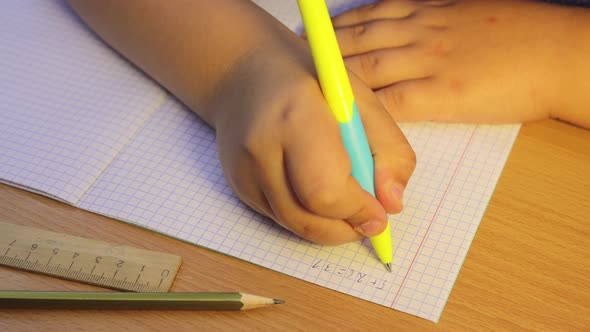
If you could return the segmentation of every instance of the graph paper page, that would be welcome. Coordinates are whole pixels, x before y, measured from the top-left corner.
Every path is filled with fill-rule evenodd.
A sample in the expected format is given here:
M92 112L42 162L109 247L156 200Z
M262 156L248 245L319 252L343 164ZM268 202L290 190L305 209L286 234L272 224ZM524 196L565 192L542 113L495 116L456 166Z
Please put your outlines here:
M405 192L405 212L391 218L394 247L393 273L387 273L375 256L368 241L333 247L319 246L300 239L248 208L234 196L224 180L217 157L213 131L189 111L97 39L61 1L17 0L4 2L0 18L0 180L62 199L82 208L103 214L246 260L323 286L435 321L439 318L517 133L519 126L473 126L420 123L401 125L419 157L416 171ZM295 1L269 1L258 2L293 30L302 29ZM333 14L360 2L328 1Z
M107 47L88 30L62 1L30 0L9 0L2 2L0 13L0 182L17 185L75 204L133 135L164 100L166 95L160 88Z
M418 161L415 173L405 192L405 208L402 214L391 218L394 249L393 273L387 273L372 251L369 240L335 247L320 246L301 239L248 208L234 196L225 181L216 154L214 133L192 113L172 99L166 102L115 160L82 200L79 207L126 221L327 287L383 305L435 321L439 318L518 131L518 126L482 126L422 124L401 125L416 152Z

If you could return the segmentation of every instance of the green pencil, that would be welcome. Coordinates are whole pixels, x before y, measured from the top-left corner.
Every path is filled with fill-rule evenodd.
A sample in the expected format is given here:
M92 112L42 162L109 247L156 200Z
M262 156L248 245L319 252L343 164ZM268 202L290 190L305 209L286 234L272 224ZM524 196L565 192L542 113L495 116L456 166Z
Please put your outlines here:
M283 300L272 299L259 296L241 293L206 292L166 293L96 292L72 292L68 291L62 292L40 291L0 291L0 308L43 309L84 309L149 310L246 310L271 305L284 303Z

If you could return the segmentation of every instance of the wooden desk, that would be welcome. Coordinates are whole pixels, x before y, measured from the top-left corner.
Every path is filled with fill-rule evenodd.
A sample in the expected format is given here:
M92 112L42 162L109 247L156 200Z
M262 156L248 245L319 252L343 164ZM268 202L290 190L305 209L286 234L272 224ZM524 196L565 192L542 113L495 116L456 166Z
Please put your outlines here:
M135 312L113 311L0 311L0 330L109 330L165 330L169 331L198 330L369 330L501 330L530 331L590 330L590 202L590 132L554 121L544 121L523 127L472 245L441 319L437 324L333 291L260 267L68 206L52 200L14 188L0 185L0 219L27 225L144 248L171 252L183 256L184 262L172 291L240 291L286 299L286 305L244 312ZM0 288L36 290L95 290L99 288L0 267Z

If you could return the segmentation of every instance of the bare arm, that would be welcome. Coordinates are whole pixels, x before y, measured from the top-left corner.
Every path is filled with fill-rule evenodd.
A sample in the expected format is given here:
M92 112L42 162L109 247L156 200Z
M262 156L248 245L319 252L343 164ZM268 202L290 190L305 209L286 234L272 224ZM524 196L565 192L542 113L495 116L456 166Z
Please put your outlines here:
M249 1L237 0L168 1L152 0L131 0L127 1L111 0L96 1L80 0L69 0L70 5L99 36L168 89L211 125L214 125L214 116L207 105L215 91L240 60L262 47L268 47L268 40L284 38L273 32L284 30L271 16Z
M561 20L563 37L559 43L558 41L559 49L563 56L562 63L558 65L557 70L562 70L565 74L560 82L555 82L560 95L556 96L557 104L553 109L552 116L579 126L586 128L590 128L590 16L590 9L571 7L562 9L568 13Z

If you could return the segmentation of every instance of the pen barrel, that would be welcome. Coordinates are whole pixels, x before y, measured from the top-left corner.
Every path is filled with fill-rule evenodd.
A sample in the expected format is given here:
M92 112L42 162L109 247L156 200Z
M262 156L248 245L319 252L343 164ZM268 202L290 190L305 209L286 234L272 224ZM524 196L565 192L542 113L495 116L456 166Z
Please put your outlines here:
M339 123L345 123L350 121L352 117L352 105L354 101L354 97L348 76L331 21L328 9L324 1L320 0L298 0L298 3L314 62L321 88L329 107Z
M352 113L352 117L350 121L345 123L340 123L340 127L342 139L352 164L352 175L359 183L364 190L375 196L374 171L374 165L373 158L363 125L357 107L356 102L353 102ZM393 250L390 232L390 224L388 221L386 229L378 235L370 238L372 245L375 249L376 253L382 262L391 262L392 258Z
M317 73L323 93L332 112L340 125L342 139L352 164L352 175L358 181L362 188L376 197L374 183L374 166L373 159L365 132L357 107L349 80L348 75L338 44L326 3L321 0L298 0L298 4L313 57ZM392 245L389 222L388 221L385 231L377 236L371 238L371 242L376 253L383 263L390 264L392 260Z
M350 159L352 166L352 175L359 183L364 190L375 196L374 175L374 163L372 154L360 116L357 107L356 102L353 102L351 120L345 123L340 123L340 128L342 140Z
M391 233L390 223L388 220L386 227L383 232L378 235L369 238L372 245L375 250L375 252L381 261L386 264L392 262L393 256L393 247Z

